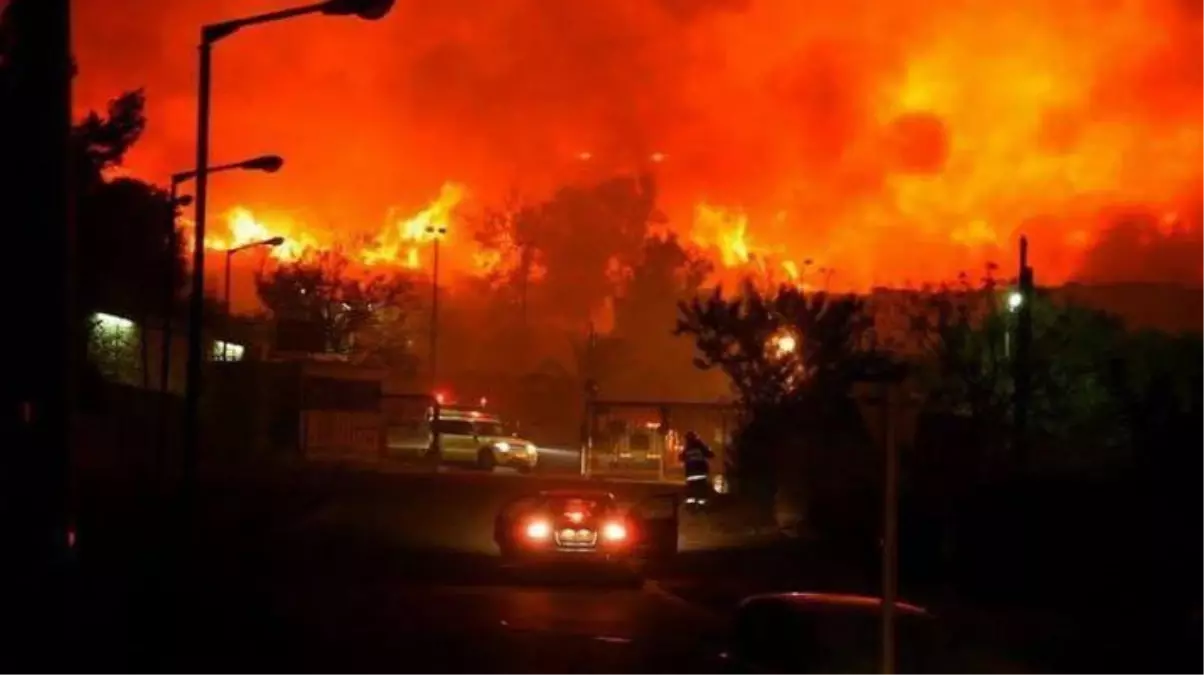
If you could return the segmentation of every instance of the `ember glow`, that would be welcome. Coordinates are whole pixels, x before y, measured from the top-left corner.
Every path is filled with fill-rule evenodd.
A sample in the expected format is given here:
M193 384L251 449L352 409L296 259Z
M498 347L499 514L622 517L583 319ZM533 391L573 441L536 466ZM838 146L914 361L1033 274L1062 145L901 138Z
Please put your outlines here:
M452 221L460 208L493 204L511 187L537 196L582 176L644 169L656 174L669 228L708 254L719 268L802 279L821 270L837 286L943 281L991 261L1011 266L1018 234L1028 234L1041 283L1063 282L1087 270L1104 277L1166 280L1159 238L1195 245L1195 261L1174 272L1178 281L1200 282L1202 20L1199 3L1176 0L969 0L822 3L814 0L612 0L602 3L550 3L533 0L468 0L428 3L400 0L393 14L378 24L315 19L268 27L223 42L215 55L214 155L231 158L268 149L289 158L280 175L214 180L214 206L230 226L212 228L215 248L267 233L295 241L269 254L286 259L305 247L354 243L365 265L429 266L428 224ZM78 105L95 109L123 89L146 86L150 125L128 161L131 173L153 180L191 163L195 28L203 22L280 7L275 0L182 1L82 0L77 4ZM464 227L453 225L441 245L458 274L479 274L512 258L512 251L483 249ZM1135 214L1151 214L1159 228L1130 247L1109 243L1109 225Z

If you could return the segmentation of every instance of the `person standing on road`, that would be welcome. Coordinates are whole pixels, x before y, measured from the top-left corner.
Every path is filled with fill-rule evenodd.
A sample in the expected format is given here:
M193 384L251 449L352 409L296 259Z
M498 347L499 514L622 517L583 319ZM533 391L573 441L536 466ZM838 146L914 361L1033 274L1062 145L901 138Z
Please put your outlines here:
M692 493L696 492L697 496L688 497L686 502L705 500L701 495L709 490L709 460L714 459L714 453L695 431L691 430L686 433L683 448L678 459L683 463L688 490Z

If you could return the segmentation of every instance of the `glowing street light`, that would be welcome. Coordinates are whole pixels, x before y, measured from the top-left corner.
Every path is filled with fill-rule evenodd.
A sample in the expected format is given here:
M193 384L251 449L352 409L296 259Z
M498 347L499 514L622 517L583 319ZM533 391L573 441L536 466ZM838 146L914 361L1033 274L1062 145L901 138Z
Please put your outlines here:
M1007 298L1007 305L1010 312L1016 312L1023 305L1024 295L1019 291L1011 291Z
M797 350L797 338L791 333L785 332L777 335L772 338L772 344L776 352L776 356L781 357L792 354Z

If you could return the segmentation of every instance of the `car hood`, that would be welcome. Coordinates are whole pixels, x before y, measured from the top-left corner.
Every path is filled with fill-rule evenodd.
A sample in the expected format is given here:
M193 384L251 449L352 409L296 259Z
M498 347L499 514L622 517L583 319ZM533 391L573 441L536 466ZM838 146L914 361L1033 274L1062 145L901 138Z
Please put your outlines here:
M480 437L490 443L506 442L512 446L536 445L534 443L518 437L508 436L493 436L485 435Z

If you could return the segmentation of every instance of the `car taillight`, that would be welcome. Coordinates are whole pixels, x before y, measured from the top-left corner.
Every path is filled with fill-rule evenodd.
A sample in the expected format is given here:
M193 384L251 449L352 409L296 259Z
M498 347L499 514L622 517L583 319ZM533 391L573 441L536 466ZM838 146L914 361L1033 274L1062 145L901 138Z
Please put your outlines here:
M551 526L546 520L533 520L527 524L525 531L527 538L535 540L544 540L549 538L551 534Z
M601 533L604 540L610 542L621 542L627 538L627 529L622 523L614 522L608 522L603 527Z

